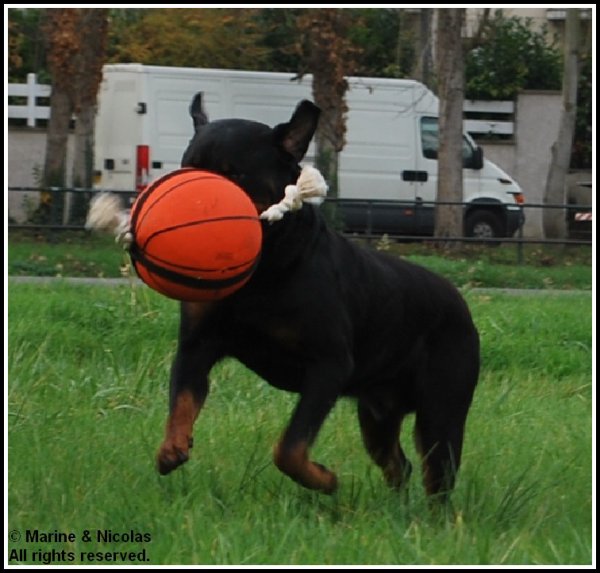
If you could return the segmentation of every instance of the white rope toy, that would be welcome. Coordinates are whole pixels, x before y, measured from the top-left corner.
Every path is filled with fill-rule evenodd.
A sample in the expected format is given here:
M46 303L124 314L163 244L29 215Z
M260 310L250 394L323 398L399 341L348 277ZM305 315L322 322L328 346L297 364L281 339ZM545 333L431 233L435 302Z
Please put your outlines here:
M280 221L287 212L298 210L302 207L304 202L317 205L321 204L327 194L328 186L319 170L311 166L304 166L298 179L295 185L288 185L285 189L285 196L279 203L272 205L260 214L260 219L266 220L271 222Z
M321 173L315 168L311 166L304 166L296 184L286 186L284 198L261 213L260 218L271 222L280 221L287 212L301 209L304 202L317 205L321 204L327 193L328 187ZM85 226L89 230L93 229L109 231L115 234L117 242L127 249L133 241L133 235L130 228L130 211L124 208L120 198L116 195L111 193L100 193L92 199Z

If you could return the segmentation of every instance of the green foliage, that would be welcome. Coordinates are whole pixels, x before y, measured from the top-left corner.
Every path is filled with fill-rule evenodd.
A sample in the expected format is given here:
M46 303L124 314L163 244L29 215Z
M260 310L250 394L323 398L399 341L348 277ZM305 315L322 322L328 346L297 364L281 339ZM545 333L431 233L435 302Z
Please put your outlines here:
M297 73L302 69L301 52L299 48L300 40L297 27L297 20L303 9L291 8L289 9L261 9L256 12L255 17L259 28L262 32L262 44L268 52L268 59L265 63L265 70L269 71Z
M25 82L27 74L33 72L38 74L38 82L42 83L50 81L46 63L46 48L43 35L41 31L45 16L45 10L37 8L20 9L12 8L8 10L8 44L9 48L8 61L8 82Z
M580 74L577 97L577 111L575 133L574 137L571 161L571 168L576 169L592 169L592 83L593 79L592 68L593 57L590 51L583 54L580 69Z
M497 10L492 19L486 24L482 34L482 43L467 54L465 71L466 79L466 98L471 99L513 99L521 89L561 89L561 51L553 44L548 44L546 30L540 33L533 30L529 19L524 20L517 17L506 18Z
M146 10L137 15L120 14L118 9L112 11L120 25L118 29L121 35L119 41L111 43L112 53L108 56L111 62L139 62L148 64L170 66L254 69L264 69L267 61L267 50L261 46L262 34L256 19L256 9L211 9L159 8Z
M405 11L397 8L374 9L368 8L352 9L354 24L350 27L349 38L359 51L356 70L353 71L353 75L365 76L408 77L411 71L415 54L415 43L414 30L410 25Z
M296 21L307 9L263 9L112 8L110 12L109 61L136 61L149 64L235 68L294 72L302 69L300 46L303 38ZM481 45L470 52L467 58L467 97L503 98L510 97L519 89L560 89L560 54L556 46L546 46L546 34L532 31L529 23L516 17L504 18L498 12L491 20L484 31ZM392 8L374 9L345 9L351 22L348 37L358 52L356 69L349 71L358 75L404 77L409 75L414 64L416 38L416 20L404 10ZM9 78L14 81L23 81L26 73L31 71L42 72L46 69L45 52L40 26L44 18L45 9L9 9Z
M347 71L348 75L403 77L409 75L414 54L414 35L404 11L399 9L379 9L361 8L344 10L349 22L348 39L355 52L352 69ZM263 34L262 45L269 51L265 69L273 71L298 72L304 71L306 66L302 58L305 35L298 23L307 10L302 8L284 9L267 9L256 10L255 17Z

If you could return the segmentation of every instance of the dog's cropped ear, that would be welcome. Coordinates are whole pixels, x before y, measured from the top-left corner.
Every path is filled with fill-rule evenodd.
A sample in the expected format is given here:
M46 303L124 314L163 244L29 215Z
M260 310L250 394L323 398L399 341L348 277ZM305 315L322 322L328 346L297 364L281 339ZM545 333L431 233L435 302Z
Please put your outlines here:
M299 162L304 156L317 127L320 114L320 108L313 103L307 100L303 100L297 106L289 122L275 126L274 131L274 135L276 142L280 145Z
M198 92L194 96L190 105L189 112L192 118L195 132L198 132L205 125L209 122L208 117L204 111L203 108L202 98L203 94L202 92Z

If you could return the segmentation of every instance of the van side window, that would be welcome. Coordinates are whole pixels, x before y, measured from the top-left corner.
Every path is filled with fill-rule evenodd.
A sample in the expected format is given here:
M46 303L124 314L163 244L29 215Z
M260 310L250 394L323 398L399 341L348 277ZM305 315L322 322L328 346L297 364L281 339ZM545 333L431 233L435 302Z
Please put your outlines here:
M421 137L422 153L425 158L432 159L437 159L437 155L439 146L438 127L438 123L437 118L429 117L421 117Z
M423 156L428 159L437 159L439 146L439 129L437 117L422 117L420 121L421 133L421 143ZM467 164L471 161L473 154L473 149L469 141L463 135L462 146L463 163Z

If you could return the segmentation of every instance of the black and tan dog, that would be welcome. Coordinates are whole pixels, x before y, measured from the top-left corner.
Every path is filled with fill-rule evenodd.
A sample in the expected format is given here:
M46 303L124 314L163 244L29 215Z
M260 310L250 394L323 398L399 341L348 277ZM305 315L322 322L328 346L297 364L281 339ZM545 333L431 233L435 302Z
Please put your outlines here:
M450 282L406 261L354 245L328 227L316 206L305 204L300 210L286 214L280 222L264 224L264 242L261 260L253 277L241 290L221 301L206 303L182 303L179 339L170 382L170 409L165 438L158 453L158 469L162 475L170 472L188 459L194 423L210 390L208 376L212 366L225 356L235 357L274 387L300 394L288 426L273 450L277 468L303 486L331 494L337 487L337 475L309 458L309 452L322 424L340 396L350 396L357 400L358 417L365 447L392 487L403 486L411 468L398 442L402 420L408 413L416 412L415 438L423 460L424 484L429 495L449 493L460 463L465 422L479 372L479 338L464 300ZM295 183L300 173L299 164L316 129L320 110L309 101L300 102L289 122L272 128L260 123L236 119L209 122L197 97L191 107L196 133L183 157L182 164L222 174L242 186L261 212L282 198L286 185Z

